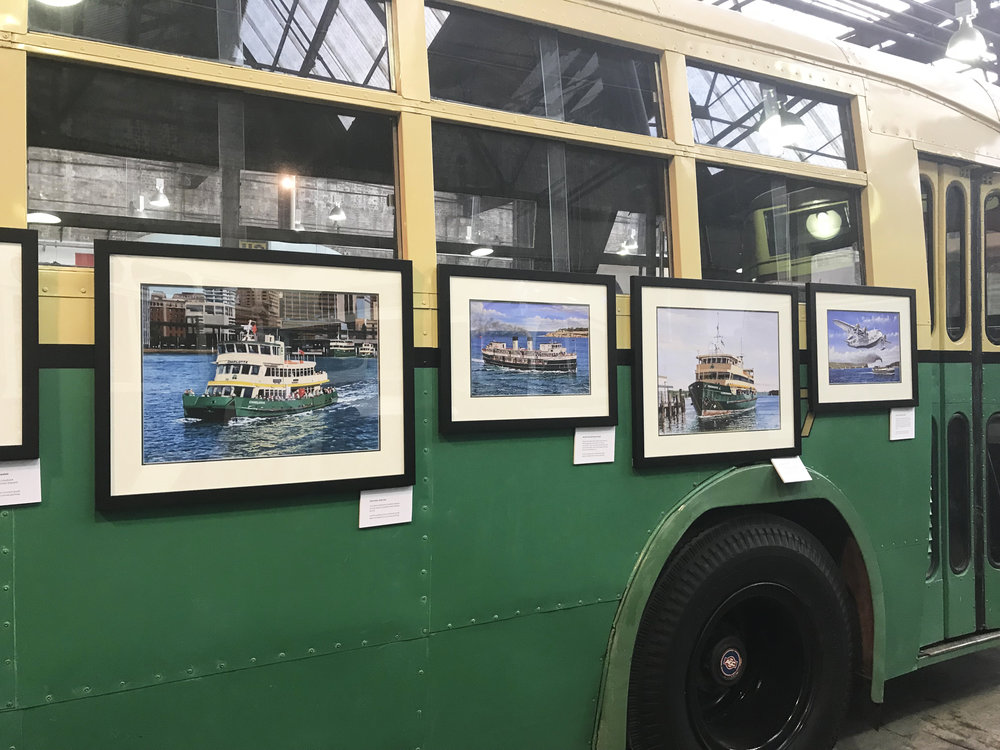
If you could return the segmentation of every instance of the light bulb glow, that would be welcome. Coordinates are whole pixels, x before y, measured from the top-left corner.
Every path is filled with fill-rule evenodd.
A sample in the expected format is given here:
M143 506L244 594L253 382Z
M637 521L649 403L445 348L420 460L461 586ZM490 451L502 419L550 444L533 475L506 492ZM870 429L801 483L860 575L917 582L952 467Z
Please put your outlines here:
M484 246L480 246L470 252L470 255L474 257L483 257L491 255L494 252L492 247Z
M290 190L295 187L296 183L295 177L291 175L285 175L280 178L279 183L282 189Z
M170 207L170 202L164 191L164 180L161 178L157 178L155 182L156 186L156 195L148 202L148 206L159 209L164 209Z
M832 238L840 232L842 225L842 219L839 213L833 209L816 212L809 215L806 219L806 229L811 236L818 240L827 240Z
M62 8L67 7L71 7L80 4L83 0L37 0L43 4L52 7Z
M341 222L346 220L346 214L342 206L338 203L334 203L331 209L331 213L329 215L328 220L332 222Z

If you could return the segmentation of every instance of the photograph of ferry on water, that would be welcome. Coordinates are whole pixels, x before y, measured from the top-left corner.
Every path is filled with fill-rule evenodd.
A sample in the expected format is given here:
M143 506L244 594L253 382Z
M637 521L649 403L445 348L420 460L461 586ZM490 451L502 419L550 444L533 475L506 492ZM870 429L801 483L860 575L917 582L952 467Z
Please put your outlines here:
M378 295L325 291L232 287L200 287L142 284L140 294L144 321L142 367L143 439L142 459L144 464L370 451L379 449L378 396Z
M916 372L915 294L913 290L812 284L807 287L810 364L810 401L814 409L829 410L863 407L897 407L915 405L917 396Z
M104 353L96 362L97 502L103 508L261 498L279 499L309 492L328 495L330 490L403 486L413 482L412 280L410 263L386 259L174 245L98 241L95 246L96 347Z
M472 397L590 394L589 309L587 305L479 300L470 300L469 307L471 350L471 393Z
M779 373L776 353L778 349L778 313L770 311L724 310L661 307L656 309L657 364L657 391L660 435L706 432L776 430L781 428Z
M443 432L490 429L519 429L609 425L617 421L613 277L579 274L441 265L438 274L440 374L440 425Z
M743 460L796 454L800 447L796 290L786 286L645 277L632 279L633 405L633 464L638 467L691 460Z

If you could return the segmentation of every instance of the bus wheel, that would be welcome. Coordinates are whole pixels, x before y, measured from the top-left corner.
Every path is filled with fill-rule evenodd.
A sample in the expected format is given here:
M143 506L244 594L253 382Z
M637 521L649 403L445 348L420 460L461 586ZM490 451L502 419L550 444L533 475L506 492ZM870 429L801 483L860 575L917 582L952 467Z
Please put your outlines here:
M849 700L853 648L847 594L832 558L813 536L802 527L778 517L758 516L734 519L707 530L688 543L667 564L656 583L640 623L631 669L628 706L628 733L631 750L830 750Z

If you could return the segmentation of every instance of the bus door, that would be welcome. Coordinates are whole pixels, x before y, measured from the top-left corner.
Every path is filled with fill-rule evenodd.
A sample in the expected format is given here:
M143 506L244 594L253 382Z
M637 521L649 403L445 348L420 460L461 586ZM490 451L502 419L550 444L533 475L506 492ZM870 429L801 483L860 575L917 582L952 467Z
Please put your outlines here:
M984 567L985 625L988 629L1000 629L1000 172L984 172L978 181L980 198L982 253L980 257L982 310L980 333L982 360L980 389L982 396L982 463L979 468L980 495L985 517Z
M921 162L921 189L924 205L924 224L927 243L932 352L922 374L933 375L930 383L922 383L920 388L937 402L931 425L931 554L922 642L929 644L973 635L982 625L983 578L982 533L982 517L977 518L973 488L973 441L975 386L973 376L973 327L970 323L975 292L972 282L972 232L974 207L972 169L949 163Z

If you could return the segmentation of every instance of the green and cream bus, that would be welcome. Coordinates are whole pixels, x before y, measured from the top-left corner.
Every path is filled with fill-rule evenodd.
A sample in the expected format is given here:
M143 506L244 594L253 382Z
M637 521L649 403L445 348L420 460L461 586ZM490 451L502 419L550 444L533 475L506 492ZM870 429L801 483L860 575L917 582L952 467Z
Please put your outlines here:
M41 504L0 510L0 742L15 749L226 748L818 750L832 747L853 685L880 703L892 677L1000 643L1000 209L1000 89L848 44L821 42L698 2L642 0L253 0L241 3L0 0L0 226L38 231ZM359 529L359 492L296 492L271 501L113 512L95 511L94 366L107 353L94 350L94 241L108 239L406 259L413 265L415 479L411 523ZM815 282L915 289L919 392L914 439L890 441L887 409L813 414L802 391L801 458L812 480L784 485L769 462L737 462L707 453L664 468L632 468L630 293L634 276L803 285ZM597 274L615 277L619 417L614 462L574 466L572 429L442 435L438 423L438 264ZM807 382L805 295L799 305L802 383ZM183 332L182 318L163 328L164 341ZM734 649L742 659L735 673L723 667Z

